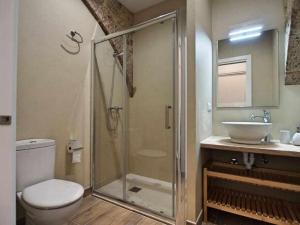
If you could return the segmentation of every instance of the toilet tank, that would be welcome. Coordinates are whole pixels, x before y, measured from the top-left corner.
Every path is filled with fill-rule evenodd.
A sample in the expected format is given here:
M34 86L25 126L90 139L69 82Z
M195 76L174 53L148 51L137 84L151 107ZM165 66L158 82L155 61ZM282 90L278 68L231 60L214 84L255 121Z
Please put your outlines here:
M16 142L16 186L17 192L22 191L26 187L46 180L54 178L55 162L55 140L47 139L30 139L26 140L21 140Z

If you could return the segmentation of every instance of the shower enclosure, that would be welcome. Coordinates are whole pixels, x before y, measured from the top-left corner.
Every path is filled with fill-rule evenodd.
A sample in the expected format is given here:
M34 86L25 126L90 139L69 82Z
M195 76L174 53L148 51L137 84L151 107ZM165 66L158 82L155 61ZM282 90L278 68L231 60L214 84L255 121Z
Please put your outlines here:
M182 163L180 159L184 156L180 153L180 101L179 42L177 13L171 13L117 33L108 35L93 43L92 102L92 134L93 164L92 168L93 194L124 202L144 210L170 218L175 218L177 206L176 201L179 195Z

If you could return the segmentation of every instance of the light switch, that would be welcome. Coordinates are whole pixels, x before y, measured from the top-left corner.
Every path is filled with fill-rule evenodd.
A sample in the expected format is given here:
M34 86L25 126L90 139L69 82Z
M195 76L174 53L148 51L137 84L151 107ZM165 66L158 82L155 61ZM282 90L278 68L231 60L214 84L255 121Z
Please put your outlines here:
M207 112L212 112L212 105L209 101L207 104Z

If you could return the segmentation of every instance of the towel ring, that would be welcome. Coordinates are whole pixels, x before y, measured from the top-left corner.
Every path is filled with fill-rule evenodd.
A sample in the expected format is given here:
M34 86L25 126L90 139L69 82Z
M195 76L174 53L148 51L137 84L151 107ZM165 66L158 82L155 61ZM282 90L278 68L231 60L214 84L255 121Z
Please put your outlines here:
M63 44L60 45L62 49L66 51L68 53L74 55L78 54L80 51L80 44L83 43L83 38L81 34L76 31L70 31L70 34L66 34L66 38L67 36L71 41L75 42L78 46L78 50L76 51L71 51L66 48ZM77 36L79 37L76 37Z

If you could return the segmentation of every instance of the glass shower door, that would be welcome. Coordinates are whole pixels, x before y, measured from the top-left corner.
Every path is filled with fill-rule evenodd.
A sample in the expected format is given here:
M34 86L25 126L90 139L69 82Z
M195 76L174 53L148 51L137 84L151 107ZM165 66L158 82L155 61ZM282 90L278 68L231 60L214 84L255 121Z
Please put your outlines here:
M128 98L127 126L127 142L128 161L126 177L127 183L126 193L127 201L165 216L174 217L174 121L173 117L174 113L174 28L174 20L171 19L148 27L130 34L127 48L128 55L127 66L127 74L132 74L132 89L135 90L134 95Z
M123 62L124 55L123 50L123 36L112 39L96 44L94 48L93 89L93 155L94 165L93 182L94 191L101 194L121 200L124 200L125 176L124 177L126 155L124 151L124 111L126 107L124 104L124 92L123 67L127 67Z
M174 118L174 84L175 34L174 29L176 20L170 19L163 22L152 25L140 30L111 39L96 44L94 49L93 102L93 171L93 188L96 193L118 199L161 215L174 218L175 211L174 138L175 127Z

